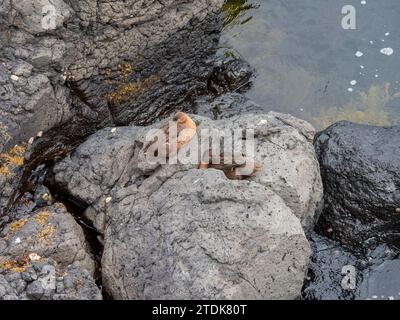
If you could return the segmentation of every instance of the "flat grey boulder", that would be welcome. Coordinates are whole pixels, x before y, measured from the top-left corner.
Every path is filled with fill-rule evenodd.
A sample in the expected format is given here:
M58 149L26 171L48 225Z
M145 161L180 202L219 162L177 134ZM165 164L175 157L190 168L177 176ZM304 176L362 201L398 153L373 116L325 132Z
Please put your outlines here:
M256 144L256 159L264 164L260 173L254 178L239 181L227 179L223 172L215 169L199 170L197 164L184 164L148 165L142 156L146 133L151 129L160 126L106 128L94 134L71 154L54 167L55 179L59 186L79 201L87 204L85 216L104 236L104 249L102 261L103 284L107 292L116 299L292 299L299 296L308 265L310 248L302 227L311 228L318 214L322 193L319 169L311 142L314 132L311 125L287 115L270 113L258 115L249 115L214 121L200 116L193 116L200 130L205 128L227 130L246 128L254 129ZM184 147L189 149L195 138Z

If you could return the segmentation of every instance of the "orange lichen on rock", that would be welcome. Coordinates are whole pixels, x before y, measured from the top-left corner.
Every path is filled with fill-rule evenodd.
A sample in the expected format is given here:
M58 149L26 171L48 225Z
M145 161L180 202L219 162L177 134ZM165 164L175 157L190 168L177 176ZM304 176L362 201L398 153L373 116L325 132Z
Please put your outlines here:
M49 216L49 211L45 210L43 210L35 215L34 218L37 224L42 225L46 224L48 220Z
M23 219L18 220L11 223L9 227L10 229L10 231L15 232L19 230L26 224L27 220L28 219L23 218Z
M107 96L107 100L111 103L120 103L128 100L129 99L138 95L151 86L151 85L160 78L157 76L153 75L142 81L136 81L138 82L124 84L119 86L116 91L112 93Z
M23 165L24 163L24 159L23 154L24 156L25 148L21 146L16 145L7 152L3 153L0 153L0 174L5 175L11 175L13 171L9 168L12 167L19 167Z
M132 73L133 69L131 64L119 64L118 67L121 77L126 80Z
M54 226L49 224L49 225L44 226L38 233L37 238L40 241L44 241L49 242L51 238L55 231L55 227Z
M27 268L31 267L29 256L26 253L21 259L15 260L10 259L0 263L0 271L5 270L5 271L18 272L22 272L26 270Z

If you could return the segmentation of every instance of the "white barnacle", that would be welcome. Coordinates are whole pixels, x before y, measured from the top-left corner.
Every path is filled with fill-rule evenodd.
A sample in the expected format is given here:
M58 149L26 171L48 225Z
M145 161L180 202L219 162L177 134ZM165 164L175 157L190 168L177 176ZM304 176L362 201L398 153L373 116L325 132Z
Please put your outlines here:
M30 253L29 255L29 259L33 262L39 261L41 258L42 257L35 253Z
M112 199L112 197L107 197L105 200L106 203L110 203Z

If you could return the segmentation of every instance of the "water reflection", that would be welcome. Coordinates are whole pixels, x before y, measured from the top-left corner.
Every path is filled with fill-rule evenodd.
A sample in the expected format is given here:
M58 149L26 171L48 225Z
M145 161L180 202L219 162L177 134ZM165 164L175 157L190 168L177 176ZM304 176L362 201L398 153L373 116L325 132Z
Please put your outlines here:
M275 110L289 113L312 122L319 130L338 120L351 120L357 122L382 125L400 123L400 98L399 91L400 71L399 66L400 40L400 3L396 0L369 1L363 6L360 1L342 0L304 0L298 1L272 0L227 1L225 9L230 6L229 22L224 29L221 41L222 46L232 47L257 70L253 88L246 95L267 110ZM343 30L341 23L343 6L350 4L356 8L357 20L357 30Z

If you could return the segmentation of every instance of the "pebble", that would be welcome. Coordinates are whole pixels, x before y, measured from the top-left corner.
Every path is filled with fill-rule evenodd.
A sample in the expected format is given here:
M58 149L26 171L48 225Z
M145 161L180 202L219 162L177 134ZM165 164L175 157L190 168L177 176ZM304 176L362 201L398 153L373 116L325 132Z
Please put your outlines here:
M106 204L107 203L111 202L112 198L113 197L107 197L105 200Z
M268 121L264 119L262 120L257 124L260 125L267 124L268 122Z
M16 81L20 78L16 75L12 75L10 76L11 80Z
M111 133L115 133L116 132L116 128L112 128L111 131Z
M35 253L31 253L29 254L29 258L32 262L36 262L40 260L41 258L42 257Z

